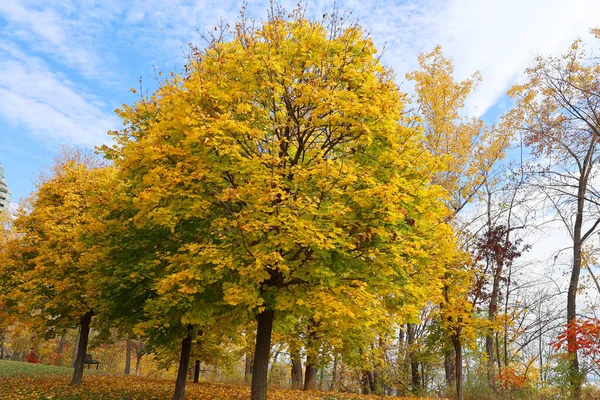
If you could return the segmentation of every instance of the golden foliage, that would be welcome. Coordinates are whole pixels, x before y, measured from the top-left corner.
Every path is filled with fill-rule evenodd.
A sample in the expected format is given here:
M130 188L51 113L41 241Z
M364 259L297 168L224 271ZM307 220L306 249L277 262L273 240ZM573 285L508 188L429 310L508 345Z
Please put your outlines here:
M0 379L0 392L3 400L37 400L41 398L52 399L77 399L83 400L100 399L113 400L125 398L131 400L147 400L172 399L173 381L166 380L121 376L93 375L86 378L81 386L68 386L68 380L66 376L26 377ZM193 400L250 400L250 387L213 383L188 383L186 390L186 399ZM338 400L383 400L387 399L404 400L409 398L310 391L270 390L268 396L269 400L317 400L321 399ZM410 400L418 400L412 396Z

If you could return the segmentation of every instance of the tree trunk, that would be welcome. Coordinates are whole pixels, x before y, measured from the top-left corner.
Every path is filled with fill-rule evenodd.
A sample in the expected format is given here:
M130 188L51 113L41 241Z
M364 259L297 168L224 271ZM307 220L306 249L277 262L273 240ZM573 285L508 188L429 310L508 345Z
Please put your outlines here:
M455 352L455 371L456 393L456 400L463 400L463 389L462 385L463 381L462 348L462 344L460 338L458 334L453 334L451 337Z
M131 363L131 343L129 339L127 339L126 342L126 356L124 374L126 375L130 375Z
M141 351L136 350L136 358L135 375L138 376L139 376L140 372L140 367L141 359L143 355L143 352Z
M576 297L581 266L581 244L578 239L574 244L573 257L574 257L573 266L570 283L568 290L567 307L567 323L570 324L574 323L576 319ZM571 329L567 329L567 339L570 362L570 381L572 396L575 400L581 399L581 391L582 379L580 375L577 348L577 340L575 331ZM577 231L574 235L577 236ZM577 229L577 221L576 226Z
M363 395L367 395L370 394L369 372L370 371L363 370L362 373L362 393Z
M195 363L194 370L194 374L193 383L197 383L199 382L200 368L200 360L196 360Z
M316 356L310 354L307 358L305 372L304 390L315 390L316 382L316 374L317 370L316 363Z
M329 390L332 391L336 391L337 389L338 375L338 354L336 353L334 357L334 361L333 365L331 382Z
M448 348L445 352L444 362L445 378L447 387L449 388L453 386L455 382L455 363L454 352Z
M66 343L68 342L67 338L67 334L66 333L62 335L61 336L58 341L57 345L57 349L56 353L60 355L62 355L64 351Z
M77 348L77 353L74 365L74 370L71 385L80 385L82 382L84 365L87 349L91 321L93 316L93 312L89 311L81 318L80 323L79 338Z
M408 351L409 361L410 359L411 379L412 391L417 394L421 389L421 384L418 367L418 363L415 359L414 351L415 335L415 328L414 324L407 324L407 343L409 347Z
M172 400L184 400L185 396L185 392L187 373L189 368L189 364L192 344L192 338L190 333L182 341L181 353L176 382L175 388ZM188 327L188 331L190 330Z
M244 381L246 384L250 383L252 375L253 361L253 356L251 352L246 352L245 357L245 364Z
M72 361L71 363L72 367L75 367L76 357L77 359L77 354L79 346L81 334L81 326L78 327L78 332L77 336L73 350L72 355Z
M274 318L274 310L265 309L258 316L257 334L252 373L251 400L267 400L268 376L268 364L269 364L272 329Z
M292 388L296 390L301 390L303 387L303 379L302 362L300 352L298 349L293 349L291 352L291 364L292 362L291 370Z

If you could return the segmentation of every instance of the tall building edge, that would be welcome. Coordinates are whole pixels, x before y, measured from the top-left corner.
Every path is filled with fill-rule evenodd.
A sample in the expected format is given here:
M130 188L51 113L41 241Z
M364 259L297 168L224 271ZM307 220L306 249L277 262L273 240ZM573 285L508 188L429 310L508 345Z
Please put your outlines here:
M5 179L3 167L0 164L0 211L7 210L10 204L11 197L11 193L8 188L8 186Z

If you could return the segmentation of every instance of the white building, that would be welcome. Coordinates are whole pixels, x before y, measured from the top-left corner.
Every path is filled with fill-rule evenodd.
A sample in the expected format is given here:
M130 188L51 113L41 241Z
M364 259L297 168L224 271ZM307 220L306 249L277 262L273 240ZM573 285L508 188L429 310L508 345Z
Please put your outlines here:
M4 174L4 170L2 166L0 166L0 212L6 209L8 209L10 203L11 195L10 191L8 190L8 186L7 186Z

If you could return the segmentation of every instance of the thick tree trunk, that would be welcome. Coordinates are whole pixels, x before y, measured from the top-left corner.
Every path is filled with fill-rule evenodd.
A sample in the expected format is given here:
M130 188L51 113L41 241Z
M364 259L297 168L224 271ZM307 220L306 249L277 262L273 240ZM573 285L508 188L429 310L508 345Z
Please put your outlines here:
M200 360L196 360L195 363L194 370L194 374L193 383L197 383L199 382L200 370Z
M455 361L454 352L448 348L445 352L444 361L444 365L446 385L449 388L453 386L455 382Z
M274 318L274 310L266 310L261 312L258 317L257 334L252 373L251 400L267 400L268 376L268 367L270 355L271 339L272 329Z
M300 391L303 387L303 376L301 355L299 349L293 349L291 352L291 370L292 388Z
M126 356L124 372L125 375L130 375L131 363L131 347L132 347L131 343L129 339L127 339L126 342Z
M80 385L82 382L84 365L88 342L91 321L93 316L93 312L89 311L81 318L80 323L79 338L77 346L77 353L74 365L74 370L71 385Z
M307 358L305 372L304 390L316 390L316 375L317 371L316 360L316 356L310 354Z
M462 353L462 344L460 338L458 334L454 334L451 338L454 347L455 353L455 372L456 394L456 400L463 400L463 376Z
M175 388L172 400L184 400L185 394L186 381L189 365L192 343L192 338L190 333L182 341L181 353L176 382Z

